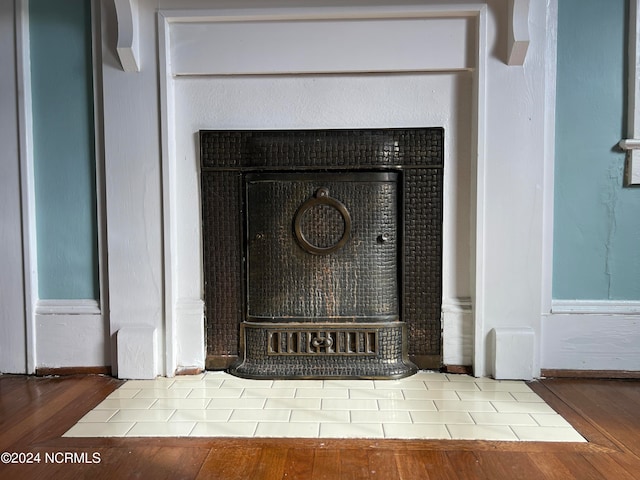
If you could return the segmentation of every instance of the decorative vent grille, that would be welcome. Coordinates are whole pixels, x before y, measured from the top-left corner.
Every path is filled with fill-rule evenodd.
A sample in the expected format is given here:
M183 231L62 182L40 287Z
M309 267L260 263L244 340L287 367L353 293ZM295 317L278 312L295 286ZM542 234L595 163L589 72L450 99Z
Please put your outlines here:
M360 330L289 330L268 330L268 355L378 355L378 331L374 329Z

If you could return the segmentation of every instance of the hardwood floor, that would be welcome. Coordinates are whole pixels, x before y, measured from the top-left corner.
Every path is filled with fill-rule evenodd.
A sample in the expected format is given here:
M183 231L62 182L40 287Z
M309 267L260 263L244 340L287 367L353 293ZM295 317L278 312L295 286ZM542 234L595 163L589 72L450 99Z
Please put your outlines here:
M161 479L329 479L432 479L465 480L469 479L514 480L551 479L572 480L606 479L629 480L640 478L640 380L549 379L532 383L531 387L590 441L586 444L527 442L290 439L126 438L60 438L80 418L120 385L120 381L104 376L92 375L48 378L2 375L0 379L0 452L9 452L18 461L39 459L39 463L23 464L0 463L0 479L75 479L146 478Z

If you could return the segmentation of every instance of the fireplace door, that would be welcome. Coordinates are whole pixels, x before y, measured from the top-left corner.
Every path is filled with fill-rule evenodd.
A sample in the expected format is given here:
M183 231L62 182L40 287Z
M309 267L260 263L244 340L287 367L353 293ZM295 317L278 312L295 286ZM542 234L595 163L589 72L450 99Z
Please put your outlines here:
M393 172L359 172L307 173L246 174L246 284L247 288L246 319L241 328L242 362L231 369L233 373L247 377L291 378L322 377L395 378L412 373L417 369L407 361L405 325L399 321L398 268L398 174Z
M303 173L294 174L248 175L246 184L247 240L247 322L299 322L303 323L338 322L397 321L399 316L398 295L398 232L397 173Z

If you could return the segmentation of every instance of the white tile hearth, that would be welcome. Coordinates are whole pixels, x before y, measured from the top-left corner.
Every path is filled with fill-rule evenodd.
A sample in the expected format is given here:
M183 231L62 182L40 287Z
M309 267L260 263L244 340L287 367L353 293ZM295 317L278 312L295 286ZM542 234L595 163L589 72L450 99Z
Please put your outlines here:
M245 437L434 439L575 442L586 442L584 438L523 382L503 381L422 371L409 378L388 381L342 380L279 381L242 379L220 372L208 372L200 375L127 382L82 418L63 436L68 437L185 437Z

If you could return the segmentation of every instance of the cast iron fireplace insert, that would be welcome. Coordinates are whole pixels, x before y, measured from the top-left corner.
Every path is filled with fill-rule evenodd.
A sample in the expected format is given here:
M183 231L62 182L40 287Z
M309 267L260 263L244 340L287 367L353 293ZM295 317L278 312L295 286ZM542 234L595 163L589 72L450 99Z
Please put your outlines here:
M438 368L441 364L441 344L443 131L440 127L403 129L224 131L200 131L200 145L204 290L208 369L227 369L235 375L251 378L398 378L413 374L417 368Z

